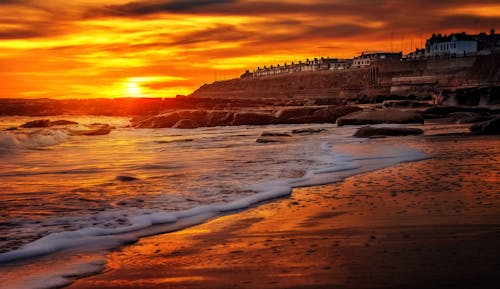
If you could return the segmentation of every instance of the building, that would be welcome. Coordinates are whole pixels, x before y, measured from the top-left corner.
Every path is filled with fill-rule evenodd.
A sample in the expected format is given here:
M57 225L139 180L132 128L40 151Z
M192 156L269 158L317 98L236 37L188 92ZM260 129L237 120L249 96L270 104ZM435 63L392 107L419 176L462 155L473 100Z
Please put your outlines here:
M474 36L463 33L450 34L450 35L433 34L431 38L426 41L426 57L463 57L467 56L476 55L478 51L478 43Z
M486 55L489 54L496 53L500 53L500 34L495 34L495 29L491 29L489 34L482 32L477 35L473 36L477 42L478 46L478 54Z
M389 52L363 52L362 54L356 57L354 57L353 62L353 67L358 68L369 66L376 62L382 61L395 60L401 60L402 56L402 52L395 53Z
M292 62L291 64L286 63L282 65L258 67L251 72L245 73L240 77L256 77L277 75L293 73L304 72L311 72L323 70L336 70L347 69L352 66L352 60L346 59L326 58L322 57L322 58L307 59L306 61L300 61L297 63Z
M247 78L252 77L252 72L251 74L249 70L246 70L245 73L244 73L239 77L242 78Z
M426 58L426 50L423 48L418 48L414 51L409 53L403 57L403 60L406 61L410 61L421 60Z

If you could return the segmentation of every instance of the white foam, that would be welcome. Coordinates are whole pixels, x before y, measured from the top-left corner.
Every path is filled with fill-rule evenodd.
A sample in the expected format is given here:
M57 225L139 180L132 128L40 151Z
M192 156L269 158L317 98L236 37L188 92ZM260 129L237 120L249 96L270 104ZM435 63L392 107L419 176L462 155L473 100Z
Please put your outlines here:
M106 260L99 256L91 256L84 256L85 261L82 262L82 259L73 258L65 259L64 262L60 262L56 263L48 261L44 265L58 272L58 274L49 274L44 270L39 271L35 268L30 268L29 265L19 271L8 272L0 276L0 280L4 286L8 286L9 289L34 289L57 288L66 286L72 283L73 280L77 278L99 273L105 268Z
M57 145L66 142L70 137L69 130L65 129L45 129L29 132L19 132L15 131L9 132L0 132L0 148L9 149L35 149L50 146Z
M89 227L74 231L69 231L49 234L16 250L0 254L0 263L8 263L13 261L61 252L71 249L73 251L82 249L101 252L125 243L133 241L140 237L180 229L203 222L210 218L224 213L235 212L265 201L289 195L293 188L323 184L335 182L356 174L383 168L398 163L423 159L429 157L418 151L405 148L393 147L380 151L375 155L363 155L351 156L332 148L330 143L324 142L320 147L323 155L322 162L325 166L309 169L302 177L281 179L252 185L244 188L255 192L255 194L226 203L215 203L207 205L197 206L187 210L170 212L160 211L156 212L146 211L141 214L127 216L127 224L113 228ZM64 270L45 272L49 275L45 287L18 287L12 286L12 288L46 288L63 285L69 281ZM102 213L95 217L106 220L114 217L110 214ZM81 265L86 269L85 265Z
M15 260L48 254L70 248L90 245L104 238L108 239L119 238L123 234L140 231L155 225L174 223L182 219L202 215L227 212L240 210L264 201L289 195L294 187L317 185L330 182L334 182L354 174L382 168L398 163L426 158L425 154L413 150L391 148L389 154L378 156L353 158L343 153L335 151L330 157L331 166L307 171L305 175L299 178L282 179L253 185L246 188L257 193L228 203L218 203L194 207L188 210L173 212L147 212L143 214L128 217L128 225L114 228L90 227L78 230L53 233L28 244L16 250L0 254L0 262L4 263ZM102 213L96 218L112 219L113 215Z

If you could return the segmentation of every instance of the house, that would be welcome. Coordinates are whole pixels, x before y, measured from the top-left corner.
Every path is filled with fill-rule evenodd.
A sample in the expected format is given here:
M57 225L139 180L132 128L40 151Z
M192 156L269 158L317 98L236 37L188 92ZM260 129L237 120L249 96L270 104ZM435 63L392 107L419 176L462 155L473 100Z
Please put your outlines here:
M500 34L495 34L495 29L491 29L489 34L482 32L477 35L473 36L477 42L478 44L478 54L486 55L489 54L496 53L500 53Z
M251 71L247 70L246 69L245 73L244 73L239 77L242 78L247 78L252 77L253 74L249 72Z
M242 78L247 77L256 77L276 75L303 72L311 72L325 70L334 70L347 69L352 66L352 59L344 59L328 58L320 57L322 58L307 59L304 62L300 61L297 63L292 62L291 64L285 63L283 65L279 64L275 66L271 65L270 67L265 66L262 68L258 67L251 72L246 73L241 76Z
M433 34L431 38L426 41L425 50L426 48L426 57L441 57L445 56L452 57L463 57L472 55L476 55L478 51L478 43L473 35L469 35L464 32L460 33L452 34L449 35Z
M394 60L401 60L402 56L402 52L395 53L389 52L363 52L362 54L356 57L354 57L353 62L353 67L358 68L369 66L374 63L376 62Z
M414 51L409 53L403 57L403 60L406 61L413 61L418 60L425 59L426 55L425 54L426 50L423 48L418 48Z

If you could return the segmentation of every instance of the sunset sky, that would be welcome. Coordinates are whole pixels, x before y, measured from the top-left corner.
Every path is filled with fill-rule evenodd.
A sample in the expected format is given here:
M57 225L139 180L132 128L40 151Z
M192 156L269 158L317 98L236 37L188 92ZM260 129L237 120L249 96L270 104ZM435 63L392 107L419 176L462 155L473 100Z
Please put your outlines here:
M420 46L430 34L467 31L475 33L495 28L500 32L500 5L498 1L442 0L356 0L168 0L110 0L106 1L94 0L0 0L0 97L25 98L168 97L191 92L202 84L238 76L245 70L260 66L319 57L351 57L365 50L390 50L407 52Z

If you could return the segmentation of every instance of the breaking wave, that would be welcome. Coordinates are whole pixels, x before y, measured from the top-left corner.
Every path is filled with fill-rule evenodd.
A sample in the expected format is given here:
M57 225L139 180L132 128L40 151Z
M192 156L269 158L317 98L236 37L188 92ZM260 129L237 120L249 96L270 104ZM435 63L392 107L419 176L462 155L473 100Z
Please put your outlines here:
M44 147L57 145L66 142L70 138L70 134L69 130L63 129L43 129L45 130L40 130L28 132L20 132L16 131L8 132L0 132L0 149L39 149Z

